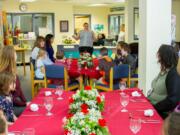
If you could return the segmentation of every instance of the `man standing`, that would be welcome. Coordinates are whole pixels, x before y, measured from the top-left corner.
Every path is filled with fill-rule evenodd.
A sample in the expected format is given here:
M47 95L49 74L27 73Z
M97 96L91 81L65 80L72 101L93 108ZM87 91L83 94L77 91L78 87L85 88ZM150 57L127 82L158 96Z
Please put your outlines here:
M80 54L84 52L87 52L91 54L92 56L93 50L93 42L96 40L95 35L93 31L89 30L89 26L88 23L84 23L83 25L84 29L80 31L77 35L78 36L73 35L73 38L76 40L80 40L79 49Z

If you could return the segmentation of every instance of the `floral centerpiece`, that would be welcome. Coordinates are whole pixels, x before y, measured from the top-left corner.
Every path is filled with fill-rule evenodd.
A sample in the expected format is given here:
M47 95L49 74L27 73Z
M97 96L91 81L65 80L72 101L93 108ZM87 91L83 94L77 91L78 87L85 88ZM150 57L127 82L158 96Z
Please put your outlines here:
M96 89L91 89L91 87L87 86L89 87L85 87L85 90L81 90L76 92L69 100L69 112L68 114L63 120L65 132L65 135L110 135L108 129L106 125L106 121L104 120L102 116L102 112L104 109L104 102L105 100L104 95L100 95Z
M78 60L78 64L82 66L80 67L86 67L90 68L93 67L93 59L91 55L87 52L85 52L81 54L79 59Z

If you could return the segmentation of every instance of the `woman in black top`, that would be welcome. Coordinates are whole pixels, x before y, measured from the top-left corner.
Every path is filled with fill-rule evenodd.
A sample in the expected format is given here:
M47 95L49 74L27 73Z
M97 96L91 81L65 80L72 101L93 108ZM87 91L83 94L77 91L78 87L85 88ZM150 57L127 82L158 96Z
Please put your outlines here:
M180 101L180 77L177 72L176 65L177 67L177 55L173 47L169 45L162 45L159 50L159 52L160 50L162 55L161 58L161 64L165 66L163 67L166 68L173 64L174 63L173 67L169 67L171 68L166 78L165 83L167 90L167 97L156 104L154 106L155 108L162 117L165 118L167 117L167 112L169 112L173 110L177 105Z

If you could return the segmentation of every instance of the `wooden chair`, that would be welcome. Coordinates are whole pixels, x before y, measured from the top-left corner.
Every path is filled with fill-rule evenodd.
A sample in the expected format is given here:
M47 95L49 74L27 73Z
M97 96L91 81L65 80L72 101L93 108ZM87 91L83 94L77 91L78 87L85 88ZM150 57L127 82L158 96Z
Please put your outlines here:
M35 90L35 86L38 85L42 84L43 86L44 84L45 89L47 87L46 82L46 77L42 78L44 79L39 79L35 77L34 69L35 71L34 65L31 61L30 63L30 67L31 75L31 81L32 89L31 94L32 92L32 99L37 91Z
M68 74L67 70L64 66L56 65L47 65L46 67L45 65L45 70L46 82L46 86L49 88L57 88L55 87L59 84L49 84L49 80L55 79L56 80L63 80L64 82L64 88L66 91L73 90L79 88L79 84L78 81L73 81L69 82Z
M109 85L106 85L98 83L96 85L96 89L106 91L110 91L114 90L119 89L119 80L122 79L126 81L128 85L129 88L130 84L130 70L129 65L123 64L122 65L113 67L114 68L111 68L110 72Z
M135 82L136 83L136 87L138 87L138 74L133 74L130 78L130 85L131 83L131 82Z

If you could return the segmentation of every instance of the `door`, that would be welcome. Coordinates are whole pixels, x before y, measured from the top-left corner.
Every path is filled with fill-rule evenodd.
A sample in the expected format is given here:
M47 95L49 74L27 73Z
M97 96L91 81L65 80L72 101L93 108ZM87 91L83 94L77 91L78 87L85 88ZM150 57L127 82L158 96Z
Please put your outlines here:
M83 25L84 23L88 23L90 28L91 28L91 15L85 15L75 14L74 17L74 32L75 34L79 33L79 31L83 29Z

